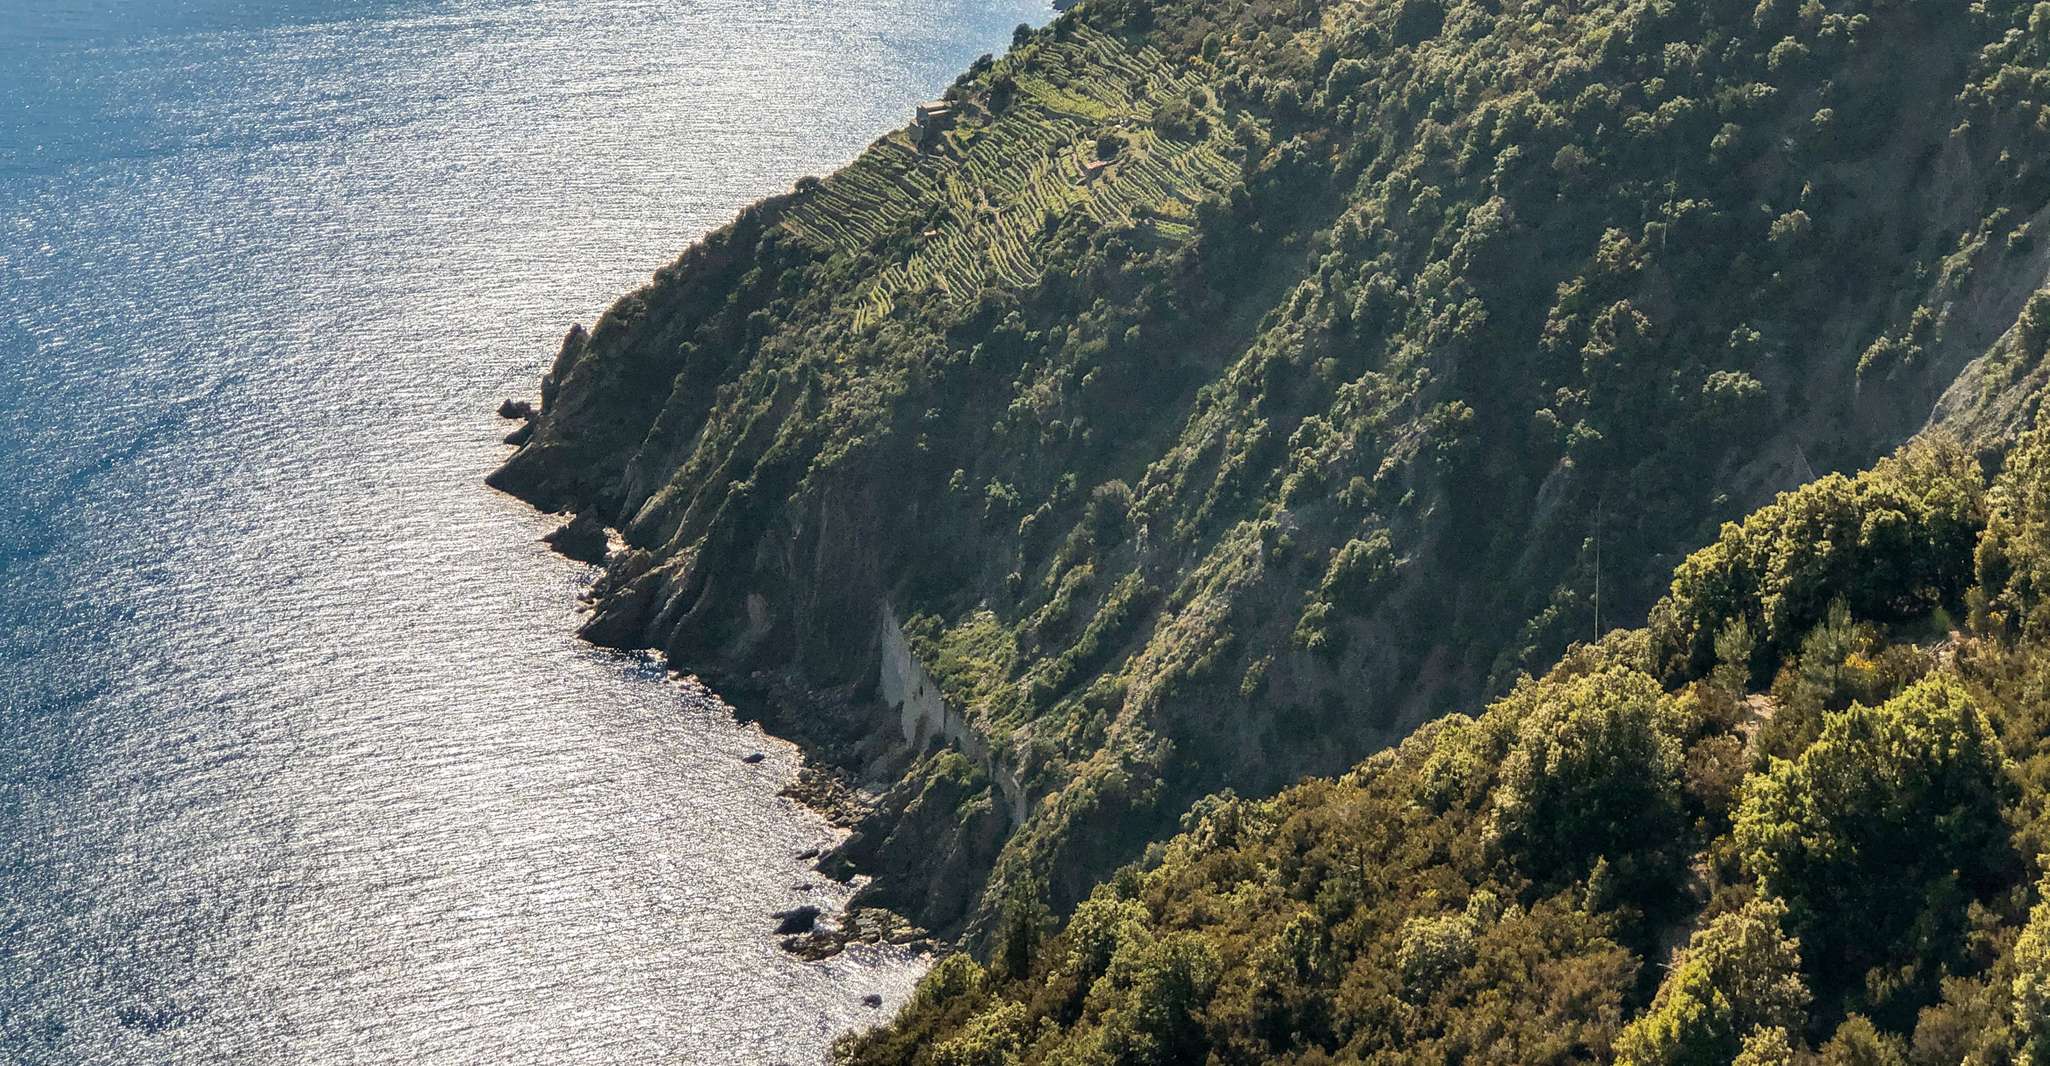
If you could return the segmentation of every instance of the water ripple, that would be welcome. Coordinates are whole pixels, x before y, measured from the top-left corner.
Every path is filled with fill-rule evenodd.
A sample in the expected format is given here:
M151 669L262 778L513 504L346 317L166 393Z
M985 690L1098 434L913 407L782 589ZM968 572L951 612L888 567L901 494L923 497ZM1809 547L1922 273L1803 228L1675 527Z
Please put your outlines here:
M830 840L830 829L779 795L796 757L639 657L606 654L570 639L589 572L539 550L546 520L481 487L500 455L497 398L529 393L555 339L747 201L839 163L1040 7L949 0L271 0L14 0L0 30L0 465L0 796L0 1060L28 1063L749 1063L817 1060L832 1032L875 1018L863 994L900 1001L923 963L880 950L804 966L774 948L766 915L803 899L843 899L794 856Z

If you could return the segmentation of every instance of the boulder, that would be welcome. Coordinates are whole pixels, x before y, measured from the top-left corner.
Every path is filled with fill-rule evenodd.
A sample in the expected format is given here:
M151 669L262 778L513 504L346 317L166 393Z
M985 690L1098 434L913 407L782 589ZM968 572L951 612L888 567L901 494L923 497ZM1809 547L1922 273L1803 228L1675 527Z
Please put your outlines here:
M777 912L771 916L780 920L775 931L777 935L793 935L810 933L815 927L821 912L820 907L804 905L789 910Z

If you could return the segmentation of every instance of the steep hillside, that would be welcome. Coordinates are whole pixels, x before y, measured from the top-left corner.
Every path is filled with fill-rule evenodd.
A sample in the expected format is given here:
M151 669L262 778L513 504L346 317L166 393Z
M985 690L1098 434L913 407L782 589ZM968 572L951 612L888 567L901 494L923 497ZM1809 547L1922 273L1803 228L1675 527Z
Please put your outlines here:
M953 85L946 120L884 137L846 169L754 207L563 344L521 447L492 481L546 508L589 515L623 535L585 632L602 643L656 648L738 693L752 681L766 717L889 792L828 868L876 874L865 897L934 928L984 934L1011 885L1037 885L1063 911L1215 789L1263 796L1308 774L1337 772L1439 714L1500 692L1579 636L1642 620L1677 556L1777 491L1886 454L1940 412L1988 444L2030 420L2050 307L2031 299L2046 275L2050 90L2042 64L2050 27L2024 3L1625 3L1088 1Z
M2043 880L2050 779L2050 604L2050 433L2032 433L1990 486L1967 453L1938 437L1854 479L1832 476L1778 499L1681 564L1648 629L1612 633L1477 714L1444 717L1335 780L1312 780L1263 801L1216 796L1185 816L1185 831L1098 888L1057 935L1027 894L1009 908L986 967L961 954L941 962L893 1026L842 1041L842 1063L1016 1066L1040 1063L1298 1063L1377 1062L1908 1065L2039 1063L2050 1057L2050 884Z

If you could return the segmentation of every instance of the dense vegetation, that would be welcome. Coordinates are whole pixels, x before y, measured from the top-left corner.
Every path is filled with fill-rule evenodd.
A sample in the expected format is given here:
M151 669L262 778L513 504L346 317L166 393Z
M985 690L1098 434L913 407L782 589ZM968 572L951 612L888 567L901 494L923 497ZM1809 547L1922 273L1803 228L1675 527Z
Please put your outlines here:
M1187 814L1184 832L1100 885L1057 933L1025 893L1015 897L987 967L959 954L938 965L895 1025L842 1043L846 1064L1466 1062L2001 1064L2050 1060L2050 848L2050 609L2031 590L2050 560L2050 429L2027 436L1991 483L1956 445L1935 437L1855 478L1828 478L1783 496L1681 563L1649 629L1611 632L1473 716L1449 715L1335 780L1312 780L1264 801L1217 796ZM1697 657L1695 633L1716 634Z
M1032 894L1064 914L1210 792L1265 796L1307 774L1334 774L1440 715L1506 692L1578 638L1645 619L1674 560L1783 488L1873 463L1937 414L1979 450L2031 418L2050 322L2040 225L2050 194L2050 12L2016 0L1585 0L1089 0L958 80L952 129L887 136L846 169L752 208L563 345L530 436L494 481L547 507L594 515L623 533L587 632L740 683L756 677L847 698L777 701L776 723L889 792L831 868L876 874L863 898L987 945L1007 899ZM1658 974L1638 966L1699 846L1769 884L1852 859L1797 851L1727 808L1742 753L1730 701L1796 660L1839 598L1847 615L1832 641L1927 615L1982 571L1973 618L2026 629L2044 587L2026 517L1968 560L1982 521L1970 482L1891 467L1862 479L1827 477L1691 559L1636 652L1618 643L1474 720L1439 723L1362 777L1205 814L1198 835L1257 825L1302 834L1302 866L1264 889L1344 911L1332 853L1408 855L1411 866L1356 872L1391 909L1304 936L1282 961L1303 973L1417 937L1415 981L1340 989L1336 1005L1229 983L1240 957L1163 939L1177 976L1130 968L1278 1032L1328 1033L1333 1048L1484 1040L1417 1004L1491 995L1426 949L1510 972L1560 971L1518 1002L1533 1042L1597 1049ZM1885 720L1985 750L1956 687L1902 688L1913 656L1873 646L1874 660L1793 675L1828 698L1787 694L1759 734L1777 755L1856 747L1816 711L1854 680ZM904 742L891 715L867 713L885 604L988 754L974 759ZM1838 967L1871 962L1810 924L1843 902L1792 895L1775 911L1717 905L1734 957L1777 952L1770 923ZM1574 820L1610 800L1560 785L1554 771L1625 754L1642 764L1628 794L1660 817L1635 844ZM1849 989L1807 977L1809 1019L1859 1015L1891 1028L1934 987L1927 967ZM1021 1003L1024 1015L1123 1033L1140 1022L1077 962L1070 1003ZM1948 889L1997 912L2021 860L1987 853ZM1779 817L1838 818L1803 782L1841 771L1819 762L1784 779ZM1926 786L1949 803L2009 802L1943 775ZM1215 1034L1201 1026L1147 1035L1162 1048ZM1734 1011L1778 1024L1792 1009L1776 1001ZM1002 789L1024 796L1025 818L1011 825ZM1649 681L1580 680L1615 666ZM1684 687L1720 662L1722 688ZM1403 808L1429 782L1436 807Z

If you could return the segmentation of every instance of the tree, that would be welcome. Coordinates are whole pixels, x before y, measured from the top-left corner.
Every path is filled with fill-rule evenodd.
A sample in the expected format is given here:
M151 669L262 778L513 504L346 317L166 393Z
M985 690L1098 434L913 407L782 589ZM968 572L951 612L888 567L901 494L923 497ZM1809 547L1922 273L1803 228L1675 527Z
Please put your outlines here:
M2035 636L2050 634L2050 612L2038 610L2050 592L2050 425L2034 429L2018 442L1989 495L1987 527L1976 551L1976 573L1980 586L1974 606L1975 621L1996 631Z
M2011 1021L2015 1042L2021 1051L2022 1060L2032 1066L2050 1065L2050 876L2038 885L2038 899L2013 950L2014 974L2011 989Z
M1330 926L1307 910L1293 917L1280 932L1257 951L1253 959L1252 1008L1254 1031L1272 1047L1287 1047L1292 1043L1317 1041L1328 1031L1331 1018L1330 987L1337 978Z
M1056 943L1058 952L1046 980L1064 1014L1078 1013L1085 998L1126 944L1150 942L1150 935L1145 926L1146 914L1143 906L1101 888L1079 906Z
M999 1000L987 1010L979 1014L962 1027L960 1032L934 1047L932 1057L933 1066L1013 1066L1024 1047L1029 1017L1025 1005L1009 1000Z
M1199 933L1174 933L1146 943L1130 942L1113 961L1111 969L1091 997L1090 1010L1103 1020L1102 1045L1112 1062L1132 1066L1159 1066L1202 1061L1206 1050L1201 1015L1216 987L1220 967L1216 952Z
M1976 462L1954 441L1936 437L1912 445L1853 479L1834 473L1781 496L1740 523L1727 523L1714 543L1692 554L1675 570L1669 593L1652 609L1649 624L1657 667L1672 682L1702 677L1716 662L1716 640L1732 623L1742 619L1760 644L1757 665L1769 672L1821 620L1832 602L1843 598L1854 618L1882 621L1912 619L1941 606L1961 604L1971 577L1971 552L1985 521L1985 488Z
M1019 877L1007 889L994 948L991 955L991 967L1001 977L1015 980L1029 975L1038 950L1052 921L1052 915L1043 900L1043 883L1034 878Z
M1731 1066L1794 1066L1796 1059L1792 1040L1786 1029L1778 1027L1765 1027L1752 1030L1744 1039L1741 1050Z
M1899 1038L1879 1031L1865 1016L1853 1014L1840 1025L1831 1039L1820 1050L1820 1066L1908 1066L1905 1047Z
M1748 787L1734 826L1735 841L1743 863L1768 894L1787 903L1790 928L1800 937L1811 971L1834 986L1855 986L1868 967L1891 959L1897 943L1913 929L1920 940L1935 940L1937 954L1958 949L1965 898L1980 898L2005 883L2016 867L2004 815L2014 792L2008 761L1985 717L1960 683L1944 674L1921 681L1878 708L1856 705L1825 720L1820 737L1794 761L1780 761Z
M1676 742L1659 731L1659 706L1665 695L1648 675L1620 666L1568 680L1540 682L1511 698L1531 704L1517 725L1514 744L1503 764L1492 830L1513 861L1536 880L1565 882L1585 876L1606 857L1623 898L1637 898L1674 872L1672 847L1685 828L1680 779L1682 758Z
M1404 0L1398 5L1395 25L1395 34L1398 43L1408 45L1417 44L1439 33L1445 18L1445 8L1440 0Z
M1740 910L1723 914L1692 937L1688 947L1659 988L1652 1006L1618 1037L1616 1048L1618 1066L1720 1066L1743 1054L1761 1064L1788 1061L1772 1054L1803 1021L1808 992L1800 976L1800 947L1781 930L1786 908L1777 903L1753 900Z
M1403 926L1401 946L1396 961L1406 997L1416 1001L1427 999L1447 980L1472 962L1475 954L1476 922L1463 912L1439 916L1413 918Z

